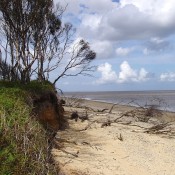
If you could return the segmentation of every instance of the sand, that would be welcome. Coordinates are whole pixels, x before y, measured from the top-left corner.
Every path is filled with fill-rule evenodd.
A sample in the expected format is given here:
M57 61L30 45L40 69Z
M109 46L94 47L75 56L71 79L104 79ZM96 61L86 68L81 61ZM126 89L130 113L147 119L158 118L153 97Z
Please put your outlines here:
M129 116L123 117L110 125L111 126L101 127L103 123L109 120L112 121L119 117L125 112L133 109L133 107L123 106L115 106L110 114L108 113L111 108L112 104L106 103L87 101L81 101L81 106L84 106L95 109L93 110L110 109L103 112L95 112L89 109L88 113L89 121L81 122L80 118L77 122L74 120L69 120L69 128L63 131L58 131L56 138L59 148L52 150L54 157L60 168L60 175L175 175L175 121L174 123L175 113L165 113L160 119L153 118L147 122L139 122L136 118ZM146 129L161 123L170 122L167 127L163 128L164 133L157 134L153 133L145 133L149 129ZM72 111L78 111L79 115L85 115L85 109L72 107L65 107L67 117L70 117Z

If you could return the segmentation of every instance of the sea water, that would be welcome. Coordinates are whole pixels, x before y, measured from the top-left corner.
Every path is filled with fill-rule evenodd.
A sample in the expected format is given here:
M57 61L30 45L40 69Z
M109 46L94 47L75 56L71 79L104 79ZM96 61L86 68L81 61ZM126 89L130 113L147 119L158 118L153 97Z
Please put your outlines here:
M153 105L162 110L170 111L175 112L175 90L171 90L173 91L114 91L94 92L66 92L64 95L68 97L72 97L79 98L87 99L97 101L107 102L112 103L124 105L138 106L147 107Z

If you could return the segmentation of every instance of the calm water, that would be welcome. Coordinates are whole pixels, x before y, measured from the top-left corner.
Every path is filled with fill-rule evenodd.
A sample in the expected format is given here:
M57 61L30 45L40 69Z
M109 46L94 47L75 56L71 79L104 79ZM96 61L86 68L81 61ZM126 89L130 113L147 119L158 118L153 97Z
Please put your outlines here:
M159 106L159 109L175 112L175 90L171 91L120 91L100 92L70 92L65 93L65 96L70 97L84 98L87 99L91 100L107 102L114 103L119 103L125 105L129 105L136 106L140 105L141 106L145 106L154 105Z

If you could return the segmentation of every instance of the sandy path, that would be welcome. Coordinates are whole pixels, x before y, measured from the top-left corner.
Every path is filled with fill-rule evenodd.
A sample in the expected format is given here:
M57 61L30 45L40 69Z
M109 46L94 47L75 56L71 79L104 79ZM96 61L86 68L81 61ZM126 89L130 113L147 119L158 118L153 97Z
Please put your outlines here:
M63 144L62 150L75 154L77 157L73 156L62 151L57 149L53 150L57 163L58 161L61 168L60 174L73 175L87 175L85 174L94 175L175 175L175 138L169 138L164 135L155 135L151 134L143 133L144 130L138 127L125 125L114 123L107 127L101 128L101 124L94 122L91 127L84 131L76 131L83 128L89 123L87 121L83 122L79 121L77 122L70 120L70 128L64 131L59 131L57 135L58 142ZM90 119L91 122L98 119L104 121L107 116L99 115L93 115ZM146 127L152 126L149 124L141 123L141 122L136 124L138 125ZM109 116L112 117L116 117L117 114ZM119 140L120 136L121 136L123 140Z

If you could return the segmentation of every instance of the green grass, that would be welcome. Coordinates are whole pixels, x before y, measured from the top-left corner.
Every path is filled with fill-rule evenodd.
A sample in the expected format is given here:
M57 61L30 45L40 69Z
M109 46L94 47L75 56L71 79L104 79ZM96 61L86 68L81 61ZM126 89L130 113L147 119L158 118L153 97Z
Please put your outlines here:
M27 85L22 85L18 83L4 82L0 81L0 175L48 175L52 175L57 174L56 170L53 164L50 153L50 146L48 142L48 133L35 119L30 116L32 109L32 107L26 103L33 94L37 94L46 91L50 90L54 91L54 89L50 83L41 84L35 81Z

